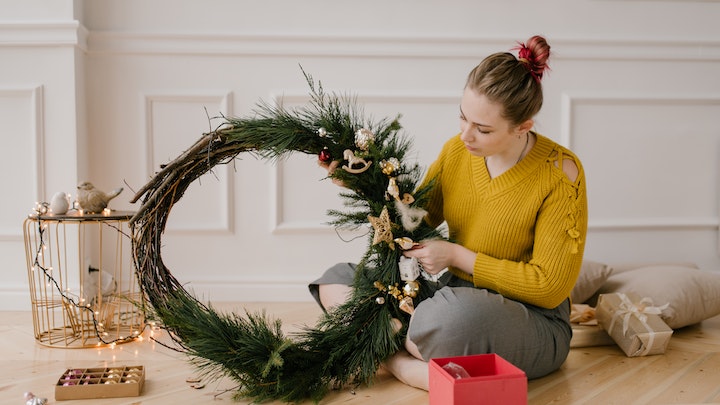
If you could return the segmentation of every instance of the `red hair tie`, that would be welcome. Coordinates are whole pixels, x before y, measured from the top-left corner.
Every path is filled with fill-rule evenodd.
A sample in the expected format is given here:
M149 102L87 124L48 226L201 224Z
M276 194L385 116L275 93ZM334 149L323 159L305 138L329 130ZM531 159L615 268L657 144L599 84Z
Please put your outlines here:
M536 81L540 82L542 77L542 73L538 74L534 69L536 62L533 54L531 50L523 43L519 43L519 46L514 49L518 49L518 60L525 65L529 72Z

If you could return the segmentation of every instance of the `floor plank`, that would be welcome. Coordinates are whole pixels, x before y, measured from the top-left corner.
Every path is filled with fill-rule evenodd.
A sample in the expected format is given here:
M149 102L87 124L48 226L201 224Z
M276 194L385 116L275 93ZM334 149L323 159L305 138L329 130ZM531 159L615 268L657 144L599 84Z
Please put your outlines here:
M720 353L706 353L699 359L692 363L689 367L685 368L679 377L673 381L665 380L670 385L664 385L666 388L658 395L651 399L656 403L701 403L711 401L717 394L720 382L716 373L720 368Z

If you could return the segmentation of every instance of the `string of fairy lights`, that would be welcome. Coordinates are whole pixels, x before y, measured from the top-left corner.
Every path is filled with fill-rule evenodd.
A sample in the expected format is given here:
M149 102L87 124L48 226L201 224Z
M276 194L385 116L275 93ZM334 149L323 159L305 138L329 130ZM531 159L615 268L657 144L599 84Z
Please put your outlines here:
M113 347L117 344L129 342L138 339L142 339L142 334L148 326L154 331L158 329L153 323L143 319L141 328L135 328L126 336L118 336L110 339L104 324L98 318L100 314L93 305L80 295L73 294L69 287L63 288L62 283L58 281L54 275L54 269L51 262L47 266L44 257L49 243L47 233L49 223L41 218L48 213L48 203L36 203L30 218L37 220L38 243L34 253L31 270L37 274L41 273L46 285L56 290L62 300L63 304L84 312L88 315L94 336L98 341L97 346L108 346ZM112 228L125 237L131 238L123 230L108 222L101 222L106 226Z

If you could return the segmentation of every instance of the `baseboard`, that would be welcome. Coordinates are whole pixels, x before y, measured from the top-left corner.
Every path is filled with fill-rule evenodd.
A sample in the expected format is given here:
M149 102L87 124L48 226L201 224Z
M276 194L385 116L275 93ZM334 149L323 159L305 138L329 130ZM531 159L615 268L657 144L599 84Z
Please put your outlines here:
M30 311L31 307L30 294L27 288L0 287L0 311Z

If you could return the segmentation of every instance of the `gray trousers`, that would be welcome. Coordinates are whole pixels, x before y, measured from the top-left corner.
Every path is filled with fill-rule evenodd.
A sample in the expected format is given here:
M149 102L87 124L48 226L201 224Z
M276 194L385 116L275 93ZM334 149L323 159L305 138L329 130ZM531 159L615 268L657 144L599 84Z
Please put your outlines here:
M495 353L524 371L529 379L542 377L558 369L565 360L569 352L572 331L569 320L570 310L569 299L554 309L546 309L512 300L490 290L476 288L469 282L458 278L450 273L445 273L434 286L434 294L417 305L408 329L408 336L417 346L425 361L435 358L491 353ZM340 263L330 268L318 279L309 285L310 292L321 305L318 291L321 284L333 284L352 285L355 266L350 263Z

